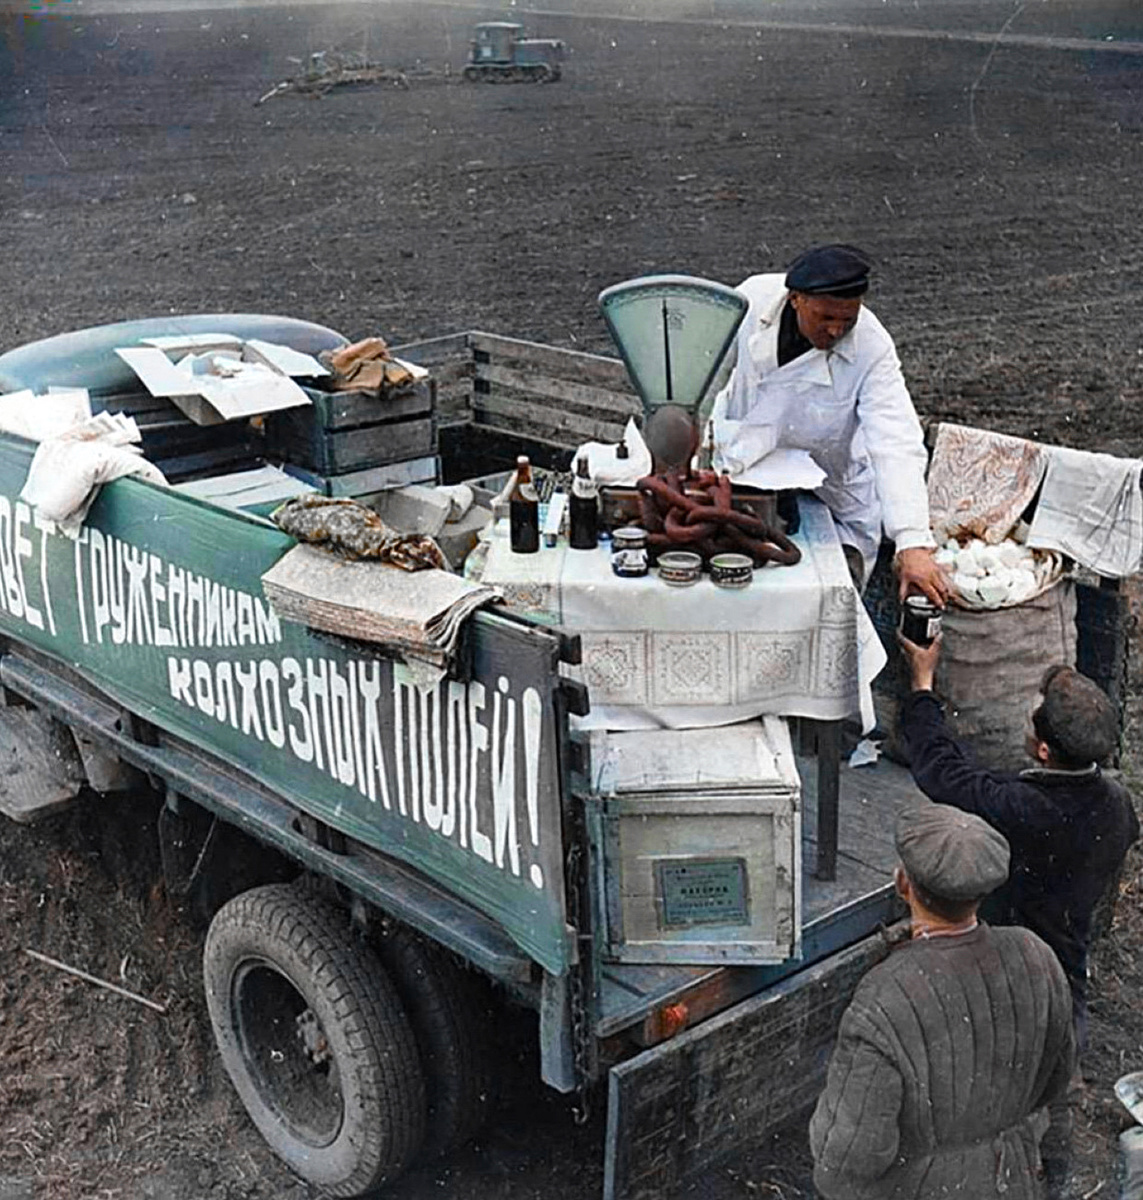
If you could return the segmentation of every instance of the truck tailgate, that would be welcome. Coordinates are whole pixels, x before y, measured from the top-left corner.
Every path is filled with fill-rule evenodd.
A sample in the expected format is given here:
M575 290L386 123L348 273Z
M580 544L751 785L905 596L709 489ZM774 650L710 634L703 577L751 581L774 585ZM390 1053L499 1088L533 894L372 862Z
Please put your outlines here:
M825 1067L841 1016L861 976L886 953L886 940L878 933L815 964L695 1027L618 1065L610 1070L604 1200L658 1200L734 1150L759 1140L765 1131L811 1104L824 1083Z

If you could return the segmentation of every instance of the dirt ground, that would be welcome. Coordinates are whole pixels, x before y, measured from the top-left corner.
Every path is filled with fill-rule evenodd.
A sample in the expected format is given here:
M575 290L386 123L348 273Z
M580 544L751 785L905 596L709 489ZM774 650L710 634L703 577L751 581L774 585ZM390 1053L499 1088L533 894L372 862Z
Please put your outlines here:
M0 349L84 325L172 312L275 311L398 342L474 328L612 354L595 302L602 287L637 274L682 271L734 283L818 240L847 240L868 248L880 264L871 304L893 332L921 415L1132 456L1143 455L1143 351L1138 316L1143 276L1143 19L1127 0L927 0L660 0L641 11L628 0L564 3L562 16L509 7L538 36L565 38L571 50L563 81L550 86L465 86L458 79L472 22L505 16L503 7L401 3L250 5L45 2L0 7ZM108 802L97 800L31 831L0 824L0 1056L0 1197L300 1200L309 1195L264 1149L222 1076L206 1025L197 965L201 937L154 888L143 822L108 820ZM602 1115L576 1128L568 1104L535 1084L535 1064L505 1049L505 1070L517 1081L481 1139L452 1158L417 1170L388 1193L397 1200L598 1196ZM1117 926L1098 950L1087 1089L1079 1105L1075 1197L1113 1194L1114 1136L1128 1123L1109 1090L1117 1075L1142 1065L1140 860L1133 859ZM690 1194L704 1200L811 1195L801 1124L716 1171ZM407 83L257 101L316 51L354 51L406 73ZM71 979L26 956L36 948L168 1005L165 1015ZM1129 771L1140 766L1138 723L1130 731Z

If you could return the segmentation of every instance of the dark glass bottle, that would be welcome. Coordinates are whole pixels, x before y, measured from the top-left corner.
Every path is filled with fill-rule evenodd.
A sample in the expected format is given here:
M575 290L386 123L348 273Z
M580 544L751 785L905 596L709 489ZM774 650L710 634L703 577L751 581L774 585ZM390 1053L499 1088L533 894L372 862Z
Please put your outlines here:
M569 544L572 549L583 550L596 548L598 539L598 489L590 476L586 457L580 456L577 460L569 506Z
M510 543L512 551L518 553L531 553L539 551L539 502L538 493L533 481L530 463L526 455L517 458L516 480L509 498L509 515Z

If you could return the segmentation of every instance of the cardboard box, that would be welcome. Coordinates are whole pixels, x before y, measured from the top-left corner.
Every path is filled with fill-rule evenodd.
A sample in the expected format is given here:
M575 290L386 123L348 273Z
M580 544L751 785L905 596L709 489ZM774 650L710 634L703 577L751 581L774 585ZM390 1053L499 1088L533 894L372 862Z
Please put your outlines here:
M314 377L329 374L317 360L286 347L258 341L244 343L228 335L198 335L188 338L154 338L147 344L115 350L117 355L127 363L153 396L167 398L197 425L213 425L310 404L310 398L291 376ZM176 363L170 356L184 354Z

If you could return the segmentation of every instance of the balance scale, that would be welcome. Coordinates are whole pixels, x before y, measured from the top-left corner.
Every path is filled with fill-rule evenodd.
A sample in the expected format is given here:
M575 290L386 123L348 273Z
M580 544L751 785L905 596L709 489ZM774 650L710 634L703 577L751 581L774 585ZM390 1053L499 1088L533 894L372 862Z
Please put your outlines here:
M643 437L652 455L655 471L686 470L699 442L698 410L734 340L749 307L746 298L734 289L713 281L682 275L657 275L638 278L609 287L598 296L602 315L643 405Z

